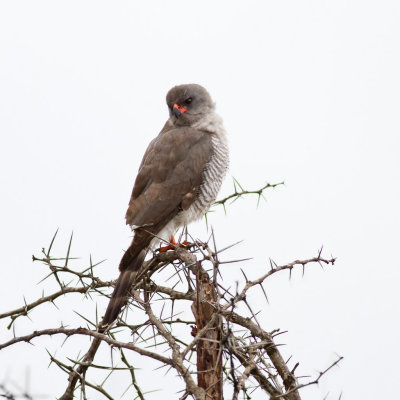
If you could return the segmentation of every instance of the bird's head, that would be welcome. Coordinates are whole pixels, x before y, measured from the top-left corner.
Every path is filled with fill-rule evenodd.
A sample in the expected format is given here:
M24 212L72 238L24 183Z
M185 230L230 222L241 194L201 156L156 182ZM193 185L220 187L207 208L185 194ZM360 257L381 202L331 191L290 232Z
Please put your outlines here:
M197 84L183 84L172 88L168 93L166 99L169 110L170 120L175 126L191 126L199 121L210 113L214 111L215 105L206 89Z

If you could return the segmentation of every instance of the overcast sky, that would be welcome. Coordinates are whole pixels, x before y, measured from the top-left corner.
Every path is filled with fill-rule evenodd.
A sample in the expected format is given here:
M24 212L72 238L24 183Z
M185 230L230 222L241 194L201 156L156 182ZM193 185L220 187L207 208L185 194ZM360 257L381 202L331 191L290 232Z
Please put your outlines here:
M39 255L58 227L60 232L55 251L64 255L71 232L75 232L71 255L81 257L82 264L88 264L90 253L95 260L108 259L99 271L105 279L117 278L117 264L131 237L124 216L137 169L148 142L157 134L168 116L164 97L172 85L195 82L208 88L228 131L232 163L220 197L232 192L232 175L247 189L257 189L265 183L285 181L285 185L269 191L257 209L255 197L236 202L228 210L227 216L219 209L209 217L220 247L243 239L243 243L226 255L227 259L253 257L252 261L240 265L252 277L261 276L271 258L278 264L315 256L323 244L325 257L337 256L335 267L309 266L304 277L297 271L290 281L285 273L266 284L270 304L260 303L262 324L268 331L277 328L289 331L282 339L284 355L300 362L299 373L313 376L332 362L338 353L345 359L316 386L303 391L306 399L339 399L381 399L395 396L399 373L399 312L400 134L399 112L400 106L399 3L395 1L342 0L230 1L123 1L115 2L93 1L4 1L0 3L0 185L1 189L0 236L2 289L0 313L40 297L45 267L31 261L32 254ZM28 379L32 395L60 396L66 385L66 376L55 366L48 367L47 348L54 353L64 339L34 339L35 346L22 343L1 352L0 383ZM17 320L15 333L20 335L42 327L58 327L62 322L72 327L84 324L73 312L73 301L60 311L46 306L31 313L31 320ZM163 371L139 376L148 390L156 381L163 390ZM193 236L204 239L208 236L204 221L190 227ZM83 340L72 343L65 355L73 357L88 346ZM225 266L232 280L242 280L238 265ZM13 334L5 329L9 321L0 321L1 343ZM87 315L95 315L90 301L80 306ZM161 398L159 392L148 395L149 400ZM46 294L55 288L45 283ZM169 387L171 399L177 387Z

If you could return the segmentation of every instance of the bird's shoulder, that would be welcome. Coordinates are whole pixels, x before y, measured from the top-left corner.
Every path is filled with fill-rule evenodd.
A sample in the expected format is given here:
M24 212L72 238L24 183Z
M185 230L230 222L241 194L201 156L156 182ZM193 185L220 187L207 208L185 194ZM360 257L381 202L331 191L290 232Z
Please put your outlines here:
M181 168L183 163L189 167L193 164L197 168L200 164L205 163L210 159L212 152L212 142L210 133L205 131L189 127L177 127L163 131L154 139L150 143L145 153L138 172L137 181L134 186L138 184L143 189L143 181L164 181L167 177L173 173L176 168Z

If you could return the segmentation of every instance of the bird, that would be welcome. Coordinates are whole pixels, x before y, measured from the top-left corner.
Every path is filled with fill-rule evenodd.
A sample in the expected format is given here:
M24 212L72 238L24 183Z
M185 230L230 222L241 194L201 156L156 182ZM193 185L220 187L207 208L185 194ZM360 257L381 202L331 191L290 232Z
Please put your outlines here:
M178 229L202 218L215 200L229 166L229 153L226 130L224 128L222 119L215 111L216 106L207 90L199 84L182 84L174 87L167 92L166 101L169 113L169 117L159 134L149 144L142 159L134 185L126 214L126 222L134 232L132 242L120 261L119 269L120 273L101 324L103 328L108 328L114 323L127 300L130 288L149 250L156 247L160 241L174 242L173 235Z

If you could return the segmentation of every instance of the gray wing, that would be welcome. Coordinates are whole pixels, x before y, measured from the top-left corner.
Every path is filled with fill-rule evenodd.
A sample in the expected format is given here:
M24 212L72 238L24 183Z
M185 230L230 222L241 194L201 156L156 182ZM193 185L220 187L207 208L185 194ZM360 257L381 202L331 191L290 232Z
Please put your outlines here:
M126 223L135 227L144 226L148 227L155 226L162 228L182 209L187 209L196 198L196 194L203 180L203 172L212 155L212 149L210 133L187 127L182 127L163 132L151 142L145 154L135 182L126 216Z

